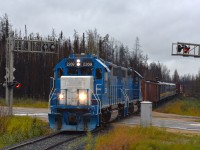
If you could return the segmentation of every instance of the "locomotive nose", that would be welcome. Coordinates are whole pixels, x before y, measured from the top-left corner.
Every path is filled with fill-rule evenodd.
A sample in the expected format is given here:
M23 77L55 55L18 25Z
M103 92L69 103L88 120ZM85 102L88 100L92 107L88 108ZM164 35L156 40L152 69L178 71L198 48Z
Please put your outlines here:
M77 120L76 116L69 116L68 121L69 119L69 125L77 125L78 121L77 123Z

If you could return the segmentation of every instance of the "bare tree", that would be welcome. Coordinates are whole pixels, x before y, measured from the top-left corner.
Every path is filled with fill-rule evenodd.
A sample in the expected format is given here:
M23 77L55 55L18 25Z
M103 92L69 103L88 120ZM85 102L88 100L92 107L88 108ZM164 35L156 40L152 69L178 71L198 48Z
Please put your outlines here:
M176 68L172 77L172 81L175 83L178 83L179 81L179 75L177 70Z
M87 37L86 35L87 40L86 44L87 42L87 53L89 53L99 55L99 44L98 44L100 39L100 35L97 33L97 29L93 30L95 31L91 30L86 31Z
M74 53L75 53L79 54L80 52L80 47L79 42L80 44L79 40L79 36L77 31L75 29L74 31L74 41L73 45Z

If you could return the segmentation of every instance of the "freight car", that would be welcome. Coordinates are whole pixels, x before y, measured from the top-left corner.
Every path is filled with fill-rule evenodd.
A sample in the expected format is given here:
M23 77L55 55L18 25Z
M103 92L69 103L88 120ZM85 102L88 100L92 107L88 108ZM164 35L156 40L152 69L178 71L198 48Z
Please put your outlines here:
M184 85L180 84L181 83L176 83L176 93L179 94L183 94L184 92Z
M117 118L121 118L130 114L134 113L134 107L136 106L139 108L140 101L142 100L141 87L141 82L142 76L134 70L129 68L125 68L103 60L95 56L87 54L71 54L69 58L65 58L56 65L54 69L54 77L51 78L51 90L49 98L50 111L48 115L50 127L56 130L79 131L93 130L94 129L102 124L109 122Z
M158 103L163 101L164 100L168 99L173 96L174 96L180 92L180 83L179 85L177 84L164 82L158 81L143 81L142 86L143 86L142 91L143 96L143 100L151 101L153 104L154 105L158 104Z

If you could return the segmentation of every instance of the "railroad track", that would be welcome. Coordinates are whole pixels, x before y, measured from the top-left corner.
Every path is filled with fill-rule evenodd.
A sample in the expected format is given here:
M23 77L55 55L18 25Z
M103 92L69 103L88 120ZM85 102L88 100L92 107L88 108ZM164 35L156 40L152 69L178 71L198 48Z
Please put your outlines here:
M76 133L74 132L59 132L46 136L31 140L27 141L28 142L23 143L8 147L7 147L2 150L46 150L55 149L57 147L61 146L62 144L66 144L65 145L76 139L78 139L82 137L86 136L87 133L85 132ZM92 132L90 133L94 134L96 134L102 129L99 129Z
M54 148L58 146L64 144L62 143L67 143L76 139L82 137L86 135L86 133L81 133L77 134L73 133L74 134L70 133L66 134L66 132L58 132L47 136L38 138L33 140L28 141L24 143L18 144L17 145L5 148L3 149L8 150L49 150Z

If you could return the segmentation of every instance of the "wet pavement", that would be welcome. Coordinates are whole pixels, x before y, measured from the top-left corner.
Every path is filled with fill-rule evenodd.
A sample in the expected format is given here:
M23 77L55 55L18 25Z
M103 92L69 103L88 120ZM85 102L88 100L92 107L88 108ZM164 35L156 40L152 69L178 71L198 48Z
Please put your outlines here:
M152 114L151 125L154 126L167 128L183 130L188 130L200 132L200 117L184 116L171 114L167 114L155 112L152 112ZM45 121L48 121L48 109L36 108L30 108L14 107L13 110L14 115L21 116L30 116L37 117ZM121 120L115 122L116 124L133 125L140 125L141 123L141 118L138 114L137 116L131 116Z
M183 116L179 115L167 114L153 112L152 118L151 121L151 125L154 126L167 128L183 130L197 131L200 132L200 117ZM141 117L139 116L132 116L125 119L121 120L117 122L118 124L133 125L141 125Z
M13 114L17 116L28 116L37 117L45 121L48 121L48 115L49 109L43 108L30 108L18 107L14 107L13 110Z

